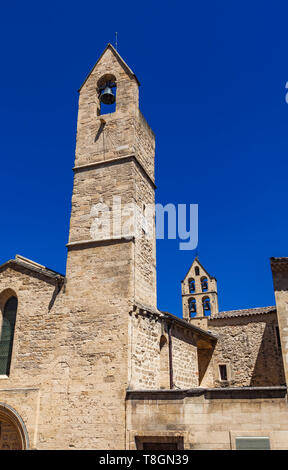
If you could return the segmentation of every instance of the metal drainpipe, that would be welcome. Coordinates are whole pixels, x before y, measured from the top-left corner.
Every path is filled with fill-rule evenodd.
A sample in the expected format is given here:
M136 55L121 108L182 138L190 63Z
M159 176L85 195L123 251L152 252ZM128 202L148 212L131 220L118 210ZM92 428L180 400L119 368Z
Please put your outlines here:
M172 338L171 336L173 323L170 323L169 330L168 329L169 345L169 367L170 385L170 389L173 389L173 367L172 348Z

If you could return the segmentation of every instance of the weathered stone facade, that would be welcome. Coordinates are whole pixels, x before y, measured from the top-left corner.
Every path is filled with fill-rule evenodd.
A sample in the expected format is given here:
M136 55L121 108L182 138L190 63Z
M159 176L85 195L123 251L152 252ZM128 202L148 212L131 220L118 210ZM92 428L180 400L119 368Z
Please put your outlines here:
M259 386L270 386L285 385L285 379L281 349L277 339L277 330L278 324L276 311L264 312L261 314L244 315L225 317L225 313L209 320L208 325L208 329L214 333L218 339L213 357L214 365L214 386L224 386L219 376L219 364L226 364L228 371L228 379L224 385L236 387Z
M128 392L127 449L143 448L143 442L150 443L158 442L175 443L175 448L191 450L227 450L236 449L236 437L267 437L270 441L271 450L287 449L288 432L287 427L288 414L287 409L286 388L276 390L242 389L243 393L237 389L233 392L215 392L201 389L188 391L152 392Z
M135 75L112 46L109 44L80 89L74 181L66 275L62 275L20 256L0 266L0 433L0 449L146 449L150 448L221 449L236 448L236 436L269 437L271 448L288 448L288 414L286 398L287 367L287 302L288 278L287 259L273 259L272 266L276 296L276 307L218 313L217 282L196 259L182 282L183 319L158 309L156 297L156 251L154 217L149 231L142 218L147 209L155 204L154 160L155 140L153 133L139 110L139 83ZM112 82L116 85L116 108L114 113L102 115L101 96L103 85ZM128 205L138 207L134 225L130 227L129 214L122 211ZM7 311L7 302L12 298L18 301L17 312ZM118 230L128 221L128 232ZM105 213L99 226L98 213ZM3 373L3 363L8 364L7 373ZM105 231L110 222L112 232Z

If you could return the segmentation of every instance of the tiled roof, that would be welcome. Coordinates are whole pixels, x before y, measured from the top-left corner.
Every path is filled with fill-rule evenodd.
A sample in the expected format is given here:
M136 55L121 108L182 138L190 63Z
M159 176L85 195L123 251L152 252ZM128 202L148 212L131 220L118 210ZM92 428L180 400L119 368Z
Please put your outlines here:
M44 266L30 260L19 255L16 255L16 258L14 259L9 260L5 263L0 266L0 270L2 270L8 267L12 266L19 266L31 271L44 275L46 277L53 279L58 280L63 283L65 278L65 276L51 269L47 268Z
M274 306L269 306L267 307L262 307L246 309L238 310L224 311L220 312L217 314L212 316L209 320L219 319L226 318L231 318L243 316L248 316L265 314L269 313L276 312L276 307Z

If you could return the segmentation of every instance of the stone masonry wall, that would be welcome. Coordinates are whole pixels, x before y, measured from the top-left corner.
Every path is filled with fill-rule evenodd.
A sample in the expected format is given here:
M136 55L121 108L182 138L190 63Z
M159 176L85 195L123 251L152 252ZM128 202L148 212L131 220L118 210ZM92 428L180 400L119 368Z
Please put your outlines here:
M16 295L18 299L18 305L10 373L9 377L0 375L0 402L10 406L16 410L23 420L29 436L30 448L44 448L53 435L53 447L57 447L55 428L56 424L52 417L56 419L61 413L61 408L65 406L64 400L60 405L59 394L57 393L58 381L55 371L59 367L55 352L59 346L63 323L62 322L65 313L64 309L56 314L54 307L61 293L54 297L58 289L53 281L23 268L13 269L9 268L0 271L0 302L6 298L12 295ZM64 386L61 393L65 392Z
M251 386L272 386L285 384L283 365L281 350L277 344L276 327L278 324L275 312L267 314L233 318L219 319L210 320L207 328L218 336L218 341L213 356L213 366L214 385L218 387L227 385L236 387ZM221 383L219 375L219 364L227 364L228 372L228 382Z
M161 399L147 397L147 399L127 399L127 448L136 450L136 440L143 438L152 441L155 436L165 441L177 437L184 440L184 449L191 450L228 450L235 449L235 438L240 436L263 437L269 437L272 450L288 449L288 412L286 398L267 399L263 398L244 399L238 398L208 399L201 395L182 398L169 399L165 397Z
M62 449L77 448L81 449L125 447L125 397L128 375L128 312L130 307L125 299L119 295L120 291L130 299L131 279L122 275L130 271L131 243L126 243L120 249L118 245L88 251L75 250L70 280L55 298L55 285L30 272L7 269L0 274L0 295L6 295L7 289L18 297L18 308L10 376L0 377L0 402L12 406L24 421L30 439L30 447L40 449ZM112 262L114 266L114 276L107 284L107 290L110 294L105 303L100 290L95 287L101 278L107 279L107 269ZM97 261L94 280L89 268L89 263ZM100 259L106 249L105 262ZM81 270L87 273L87 277L81 274Z
M135 240L135 301L154 308L158 307L157 306L156 277L156 249L155 220L154 207L155 203L154 186L147 181L147 177L138 165L134 165L133 170L133 177L135 188L135 202L141 215L139 218L137 227L138 229ZM148 222L146 226L141 225L141 216L146 217ZM151 218L148 212L152 207Z
M189 334L185 334L182 328L175 328L174 326L173 331L172 340L173 375L174 388L184 388L182 389L197 387L199 379L198 372L197 347L194 342L193 337L189 337Z
M160 389L160 339L163 334L169 343L169 337L168 332L169 328L164 319L148 314L138 315L133 313L131 319L132 324L131 343L132 352L131 357L131 380L129 389ZM198 386L198 379L197 348L194 341L193 336L186 332L181 328L173 327L171 335L172 351L172 359L173 379L174 387L179 388L189 388Z
M96 213L91 212L93 206L102 203L106 205L110 211L107 215L107 219L110 220L110 229L107 236L104 231L104 223L103 226L103 237L101 237L101 231L100 227L98 233L96 240L103 238L112 238L113 233L113 222L111 209L113 209L113 195L121 198L122 205L128 204L134 200L134 194L135 190L133 176L134 175L133 168L134 164L130 160L119 164L112 165L108 164L88 171L84 171L76 172L74 182L70 228L70 233L69 242L93 240L91 232L93 229L93 222L99 217L105 218L105 213L100 212ZM120 215L116 211L116 215L119 219Z

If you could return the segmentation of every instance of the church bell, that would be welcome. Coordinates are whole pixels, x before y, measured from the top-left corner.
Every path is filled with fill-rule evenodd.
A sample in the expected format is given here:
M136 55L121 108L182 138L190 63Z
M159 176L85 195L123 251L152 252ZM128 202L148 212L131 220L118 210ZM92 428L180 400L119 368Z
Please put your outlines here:
M110 87L108 86L106 86L103 92L100 97L100 101L104 104L106 105L110 105L114 103L115 101L115 97Z

